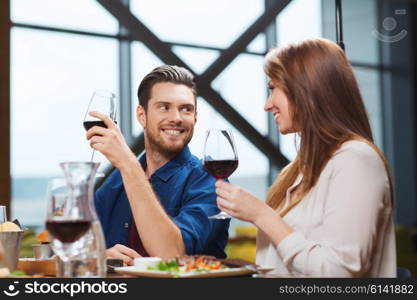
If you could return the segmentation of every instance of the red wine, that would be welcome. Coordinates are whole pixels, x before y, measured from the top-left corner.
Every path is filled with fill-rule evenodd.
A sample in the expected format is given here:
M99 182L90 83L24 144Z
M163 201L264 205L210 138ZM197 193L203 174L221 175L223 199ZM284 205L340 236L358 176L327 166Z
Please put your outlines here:
M210 160L204 162L204 167L207 172L211 175L217 179L223 179L227 178L235 171L238 166L238 160Z
M107 127L103 121L84 121L83 124L84 127L86 131L87 131L94 126L98 126L102 127L107 128ZM117 122L115 121L113 122L117 124Z
M53 236L59 240L64 243L71 243L76 241L88 231L91 225L91 221L85 220L52 220L46 222L46 228L50 233Z

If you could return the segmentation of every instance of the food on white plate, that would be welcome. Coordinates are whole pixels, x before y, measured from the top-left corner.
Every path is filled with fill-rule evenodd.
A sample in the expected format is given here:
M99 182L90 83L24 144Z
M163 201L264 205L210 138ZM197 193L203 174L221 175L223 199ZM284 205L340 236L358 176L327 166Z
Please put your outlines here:
M186 256L169 260L162 260L156 265L152 267L148 267L148 270L161 271L165 271L173 274L177 274L189 272L207 272L217 270L229 269L226 265L222 264L221 261L212 256L198 255L193 256Z

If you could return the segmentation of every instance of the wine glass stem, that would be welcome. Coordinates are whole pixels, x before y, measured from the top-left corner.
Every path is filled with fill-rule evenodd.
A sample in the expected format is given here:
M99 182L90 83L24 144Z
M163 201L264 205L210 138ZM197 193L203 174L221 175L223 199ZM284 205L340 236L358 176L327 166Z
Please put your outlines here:
M93 149L92 156L91 157L91 161L93 161L95 153L95 149Z
M72 278L72 266L70 258L59 256L56 261L57 265L57 277L66 278Z
M66 278L70 278L72 277L71 266L71 262L70 260L66 260L65 262L64 260L64 277Z

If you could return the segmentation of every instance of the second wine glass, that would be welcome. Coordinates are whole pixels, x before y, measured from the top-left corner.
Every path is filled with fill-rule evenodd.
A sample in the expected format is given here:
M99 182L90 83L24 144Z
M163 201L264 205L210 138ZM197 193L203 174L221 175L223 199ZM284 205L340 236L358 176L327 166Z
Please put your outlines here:
M51 236L51 246L53 250L63 262L63 267L57 275L59 277L71 277L71 269L70 262L71 258L77 255L81 249L77 245L76 241L87 232L91 225L91 216L88 214L87 207L80 202L71 198L70 192L64 178L51 178L48 183L48 187L46 228Z
M228 129L212 129L207 131L205 140L204 151L204 167L207 172L218 180L226 179L238 168L238 156L232 132ZM219 213L208 218L221 219L232 218L226 213L222 211Z

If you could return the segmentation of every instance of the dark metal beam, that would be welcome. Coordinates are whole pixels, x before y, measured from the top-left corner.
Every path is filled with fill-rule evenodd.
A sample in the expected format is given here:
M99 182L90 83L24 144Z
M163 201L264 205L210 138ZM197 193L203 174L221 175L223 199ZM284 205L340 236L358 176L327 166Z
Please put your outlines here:
M131 36L137 40L141 41L153 52L158 55L161 60L168 64L172 64L182 66L186 66L185 62L182 61L178 56L174 54L170 46L162 41L153 33L139 20L131 13L128 7L127 7L119 0L110 1L106 0L97 0L100 4L112 14L119 22L123 26L129 30Z
M7 206L9 217L10 215L11 193L10 160L10 31L11 27L10 16L10 0L0 1L0 79L0 141L0 205L4 205Z
M342 5L341 0L335 0L335 5L336 31L336 37L337 43L344 51L345 49L345 47L343 39L343 28L342 9Z
M211 87L209 81L202 81L197 77L199 91L201 96L219 112L232 123L233 126L245 136L276 165L281 168L288 162L282 155L279 150L267 138L262 135L237 112L215 91ZM186 67L192 71L193 70L173 52L170 46L163 42L130 12L128 8L119 1L113 1L97 0L100 4L110 12L113 16L117 18L122 25L129 30L130 34L136 39L141 41L156 55L163 61L168 64L174 64ZM239 38L239 47L234 47L234 52L241 48L243 41L248 44L252 41L247 38L248 33L244 32L245 39ZM232 57L236 57L239 53L231 52L226 49L228 61ZM263 27L258 24L264 24L266 18L263 14L262 21L258 22L257 29L259 25L262 31L268 24ZM252 39L257 35L250 26ZM289 1L281 1L280 8L284 2L288 5Z
M259 33L264 31L272 21L274 21L276 17L292 0L282 0L280 1L276 1L272 4L265 11L232 45L202 74L200 79L204 82L210 82L222 72L241 52L245 50L248 45Z

